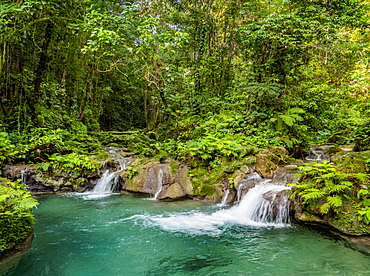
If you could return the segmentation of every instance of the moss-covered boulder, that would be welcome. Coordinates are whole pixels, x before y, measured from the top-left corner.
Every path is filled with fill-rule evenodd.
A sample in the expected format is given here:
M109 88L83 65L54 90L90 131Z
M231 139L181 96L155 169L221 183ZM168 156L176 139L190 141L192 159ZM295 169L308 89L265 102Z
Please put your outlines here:
M288 150L283 147L269 146L268 149L269 152L277 156L288 156L289 154Z
M189 176L187 164L180 164L179 162L171 160L161 163L157 160L139 159L135 159L127 169L121 173L121 177L125 180L124 190L131 192L147 193L156 196L156 199L175 199L184 197L193 194L193 188Z
M267 152L261 152L257 157L255 166L255 170L264 178L272 178L274 174L278 169L279 168L277 164L279 163L280 159L275 155L271 153Z

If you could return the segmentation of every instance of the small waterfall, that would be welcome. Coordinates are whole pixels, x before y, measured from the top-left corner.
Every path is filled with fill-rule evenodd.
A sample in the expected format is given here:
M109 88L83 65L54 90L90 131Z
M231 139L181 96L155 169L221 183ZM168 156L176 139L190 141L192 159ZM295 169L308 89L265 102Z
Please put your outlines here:
M240 201L242 197L242 195L243 185L239 185L237 189L237 202L241 202Z
M289 223L289 202L287 192L290 188L283 185L268 185L268 181L250 189L239 204L231 208L223 214L233 218L239 223L249 225L261 225L282 226Z
M115 178L119 176L119 172L117 175L117 172L113 172L113 173L108 170L106 170L103 175L97 182L91 193L100 195L107 194L111 194L112 192L112 187L114 183L115 179Z
M120 170L113 172L108 171L110 170L106 170L102 177L98 180L95 186L91 192L93 194L101 195L110 194L116 189L119 183L119 176L122 171L127 168L127 167L130 163L133 160L130 158L122 158L122 159L118 161L120 165Z
M127 168L132 161L132 157L123 157L118 153L118 149L110 148L109 154L113 159L119 163L120 167L117 171L113 172L106 170L100 179L99 179L91 192L87 192L87 199L103 197L111 195L117 188L119 184L120 177L119 176L121 172Z
M23 169L21 172L21 183L24 184L26 183L28 175L27 174Z
M245 178L239 181L239 185L237 187L237 201L239 204L243 197L249 190L250 189L254 187L263 181L264 181L262 177L255 171L250 172L252 173L247 174Z
M222 202L221 200L220 206L225 206L227 204L227 200L230 193L230 192L227 188L227 191L226 189L223 195Z
M322 148L318 147L312 147L311 146L310 151L309 155L306 158L306 160L311 161L317 161L319 162L325 160L330 161L330 157L329 156Z
M264 179L253 174L249 175L251 182L248 192L243 196L239 204L227 209L223 209L212 213L200 212L196 210L185 213L174 213L164 216L136 215L127 219L144 220L146 225L156 225L167 231L190 233L191 234L201 234L218 235L227 230L229 225L239 225L259 227L285 227L290 225L289 210L289 202L288 191L291 189L285 184L295 182L292 178L294 172L281 169L275 175L274 179Z
M163 170L161 169L159 169L158 174L158 188L156 194L154 196L154 200L156 200L157 199L159 194L162 190L163 186Z

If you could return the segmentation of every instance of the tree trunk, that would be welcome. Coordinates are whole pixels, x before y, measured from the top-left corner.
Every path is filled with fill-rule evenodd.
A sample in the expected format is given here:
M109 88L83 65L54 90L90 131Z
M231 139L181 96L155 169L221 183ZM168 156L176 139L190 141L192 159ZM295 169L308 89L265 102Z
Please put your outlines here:
M42 47L42 50L38 65L36 72L36 76L34 84L34 89L36 97L39 104L41 101L42 95L41 90L42 76L44 71L46 71L48 54L47 53L51 39L53 26L51 22L49 20L48 22L45 31L44 39Z

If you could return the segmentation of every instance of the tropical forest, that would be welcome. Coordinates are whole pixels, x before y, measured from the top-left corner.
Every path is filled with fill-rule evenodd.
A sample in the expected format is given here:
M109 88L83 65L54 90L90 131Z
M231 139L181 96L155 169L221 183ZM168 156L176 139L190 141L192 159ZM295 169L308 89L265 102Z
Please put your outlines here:
M78 0L2 0L0 4L0 275L14 276L71 275L152 275L370 275L370 1L366 0Z

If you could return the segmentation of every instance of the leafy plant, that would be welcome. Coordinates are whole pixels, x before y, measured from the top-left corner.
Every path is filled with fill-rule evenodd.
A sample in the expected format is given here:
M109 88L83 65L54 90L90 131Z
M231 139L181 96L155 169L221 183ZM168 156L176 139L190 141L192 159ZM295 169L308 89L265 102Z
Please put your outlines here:
M294 186L291 197L298 197L302 199L304 204L310 204L319 207L320 213L327 214L331 209L336 213L343 204L343 200L350 199L351 191L355 182L357 181L361 182L366 181L368 175L360 173L345 173L338 171L332 163L325 161L322 163L312 163L298 168L302 171L298 175L301 179L298 184L293 184Z
M25 184L21 184L20 181L14 182L4 178L0 178L0 253L5 250L13 248L16 245L25 241L32 231L33 227L33 217L31 212L33 207L37 206L38 202L32 197Z
M75 153L65 155L55 154L49 157L50 162L45 162L37 164L37 169L44 171L48 171L49 169L55 174L61 174L66 173L74 175L85 175L90 172L94 172L98 170L102 165L100 162L88 156Z
M128 179L132 179L134 176L138 171L136 168L129 166L128 166L125 171L125 174Z
M356 206L355 205L358 216L358 218L361 222L362 221L367 224L370 224L370 191L367 189L360 189L357 193L357 197L360 201Z

